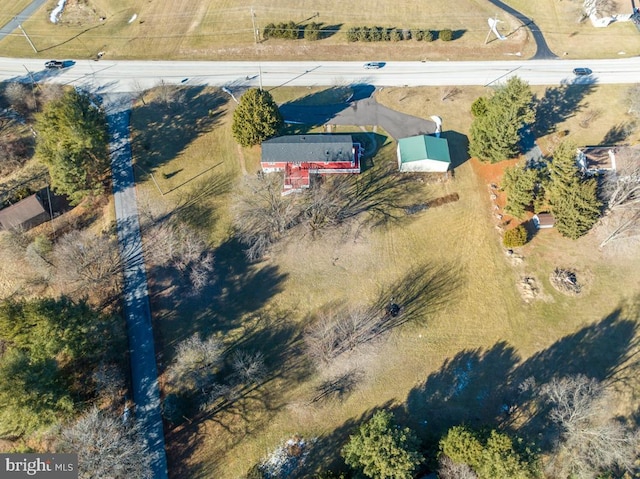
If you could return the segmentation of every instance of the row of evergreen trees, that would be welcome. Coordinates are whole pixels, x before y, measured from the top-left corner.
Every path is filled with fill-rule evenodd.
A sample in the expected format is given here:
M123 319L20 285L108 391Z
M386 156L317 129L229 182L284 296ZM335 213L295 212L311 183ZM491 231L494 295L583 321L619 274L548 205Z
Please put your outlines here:
M347 30L346 34L348 42L368 42L413 40L430 42L439 39L443 41L450 41L454 39L454 32L450 29L435 30L425 29L404 29L375 26L371 27L364 26L362 27L352 27ZM264 39L274 38L295 40L303 38L306 40L314 41L320 39L323 33L322 24L313 22L305 25L300 25L292 21L287 22L270 23L265 26L262 34Z
M426 29L416 29L412 30L404 29L380 27L379 26L369 27L352 27L347 32L347 41L352 42L359 42L398 41L414 39L418 41L425 41L430 42L440 38L443 41L449 41L453 40L453 31L450 29L445 29L438 31Z
M318 40L320 38L322 30L322 25L318 23L312 22L306 25L299 25L292 21L288 21L290 22L270 23L265 26L263 30L263 38L267 39L271 38L288 39L296 40L302 38L312 41Z

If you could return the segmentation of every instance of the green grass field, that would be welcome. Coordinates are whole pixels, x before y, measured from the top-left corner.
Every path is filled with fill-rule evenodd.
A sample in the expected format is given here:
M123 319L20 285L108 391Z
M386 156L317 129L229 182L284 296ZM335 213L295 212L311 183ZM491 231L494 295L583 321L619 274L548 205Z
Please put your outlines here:
M497 15L496 9L486 0L462 0L453 8L446 0L434 0L426 4L412 0L403 0L400 4L386 0L354 0L347 11L338 0L319 3L309 0L296 2L295 6L283 0L234 1L224 0L175 0L168 2L90 0L86 2L71 2L58 25L50 24L49 14L56 2L51 0L23 25L38 49L37 57L94 58L98 51L104 51L109 59L121 58L239 60L269 59L274 60L369 60L374 57L395 60L450 59L507 59L519 51L525 58L533 54L534 45L528 32L513 18L504 13L498 14L501 31L508 35L508 41L485 41L488 32L487 18ZM513 0L508 3L534 18L543 29L553 50L561 56L566 52L570 58L616 57L624 44L625 55L633 55L640 51L640 35L630 23L614 25L605 29L594 29L589 23L575 24L575 15L562 4L559 8L554 1L528 2ZM411 41L402 42L402 49L392 42L375 44L347 43L344 33L348 27L361 25L440 30L446 28L454 30L458 38L451 42L436 41L431 43ZM253 22L260 31L268 22L291 21L303 24L313 21L321 23L325 38L317 42L270 40L254 45ZM0 43L0 50L12 56L34 56L33 51L20 32L14 32Z
M190 203L179 215L207 233L215 252L221 296L185 297L179 287L149 273L152 286L152 309L162 358L171 358L176 343L195 332L221 335L229 347L263 350L272 373L268 382L214 417L169 430L170 460L174 477L238 477L292 433L319 438L309 460L309 471L332 464L337 451L355 424L375 407L390 406L415 427L423 438L456 421L474 423L491 420L503 398L504 385L533 374L542 381L555 374L586 373L616 383L620 399L617 413L627 414L637 406L637 367L625 370L638 339L637 286L640 257L636 252L599 251L596 232L574 242L562 238L554 231L541 232L521 251L525 262L514 266L503 252L486 184L470 160L457 168L454 180L422 186L416 202L458 192L459 201L374 228L340 228L315 237L298 230L262 263L248 265L230 236L232 197L242 176L258 170L259 148L238 149L230 134L230 114L234 106L212 88L188 93L186 109L161 107L148 95L133 113L134 148L141 201L164 209ZM407 274L418 266L438 280L437 301L426 302L420 322L395 329L388 337L345 357L319 373L301 357L301 331L318 312L348 304L372 304L393 287L410 287ZM452 100L441 101L442 88L385 89L376 96L385 105L425 117L435 113L445 118L444 131L468 132L470 102L485 91L479 88L462 89ZM625 119L623 103L613 101L594 128L579 128L580 112L564 116L557 129L568 129L580 142L598 144L610 126ZM585 281L585 293L578 297L564 296L552 287L548 277L556 266L575 268ZM342 397L316 401L321 383L346 373L357 379L354 388ZM581 104L597 105L620 94L622 87L599 86L574 98ZM523 276L534 277L541 290L540 299L526 304L515 286ZM374 169L395 162L395 144L389 140L374 159ZM273 92L279 102L315 93L306 89L279 89ZM462 381L468 387L443 403L443 393ZM151 171L164 195L160 195L149 176ZM421 426L426 419L432 428Z

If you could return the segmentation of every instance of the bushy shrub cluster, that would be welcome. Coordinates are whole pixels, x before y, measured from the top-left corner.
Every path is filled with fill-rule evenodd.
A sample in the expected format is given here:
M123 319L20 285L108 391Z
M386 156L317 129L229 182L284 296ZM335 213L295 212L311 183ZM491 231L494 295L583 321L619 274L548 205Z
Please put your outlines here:
M438 38L444 41L452 41L454 36L452 29L444 29L440 31L436 31L427 29L418 29L410 30L394 28L380 27L379 26L369 27L352 27L347 30L347 41L352 42L367 42L390 41L397 41L415 39L413 40L430 42Z
M503 239L503 243L505 247L510 248L523 246L527 242L528 236L526 229L523 225L519 225L512 229L505 231Z
M282 22L276 24L270 23L265 26L263 30L263 38L266 39L272 38L291 39L300 39L303 28L292 21L286 23Z

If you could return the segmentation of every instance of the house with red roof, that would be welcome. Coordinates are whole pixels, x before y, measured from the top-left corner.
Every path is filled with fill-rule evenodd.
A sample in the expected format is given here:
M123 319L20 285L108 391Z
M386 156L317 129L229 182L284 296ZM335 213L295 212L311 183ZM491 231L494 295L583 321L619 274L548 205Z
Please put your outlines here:
M284 187L283 194L287 194L305 189L310 187L310 175L315 174L323 175L330 174L356 174L361 172L361 159L363 152L361 145L353 140L352 135L335 135L320 134L316 135L292 135L273 138L262 143L261 168L266 173L284 171Z

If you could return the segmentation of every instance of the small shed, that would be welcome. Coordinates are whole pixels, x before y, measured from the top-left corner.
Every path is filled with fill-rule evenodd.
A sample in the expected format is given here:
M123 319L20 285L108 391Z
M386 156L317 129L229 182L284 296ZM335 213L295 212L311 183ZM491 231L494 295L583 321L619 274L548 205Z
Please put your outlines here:
M555 227L555 219L553 215L549 213L540 213L533 216L532 220L534 224L537 229L547 229Z
M447 172L451 165L451 161L447 139L426 135L422 135L399 139L397 149L399 172Z
M0 230L19 229L27 230L43 223L51 219L49 212L45 208L41 199L38 194L34 194L0 211Z

